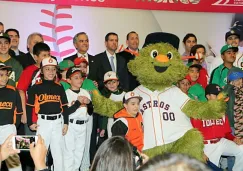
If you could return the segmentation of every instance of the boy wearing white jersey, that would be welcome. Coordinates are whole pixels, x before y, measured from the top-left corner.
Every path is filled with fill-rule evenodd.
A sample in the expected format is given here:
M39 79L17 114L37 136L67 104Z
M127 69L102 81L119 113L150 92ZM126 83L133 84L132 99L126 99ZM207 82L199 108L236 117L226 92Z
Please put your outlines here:
M65 142L64 159L64 163L65 171L78 171L80 167L84 152L85 147L86 135L86 131L88 119L88 113L90 116L93 112L93 108L90 95L87 91L81 88L83 80L80 69L75 67L70 67L66 74L67 82L71 85L70 89L66 89L66 93L68 101L69 109L68 113L72 113L69 116L69 128L66 135L64 137Z
M124 96L126 92L122 90L119 86L119 80L116 73L117 72L109 71L105 73L104 78L104 85L105 85L104 89L101 90L101 94L106 97L109 98L114 101L122 101ZM101 126L100 137L103 137L105 133L105 130L107 130L107 134L110 139L111 135L112 137L111 128L114 122L114 119L112 118L102 117L101 122Z

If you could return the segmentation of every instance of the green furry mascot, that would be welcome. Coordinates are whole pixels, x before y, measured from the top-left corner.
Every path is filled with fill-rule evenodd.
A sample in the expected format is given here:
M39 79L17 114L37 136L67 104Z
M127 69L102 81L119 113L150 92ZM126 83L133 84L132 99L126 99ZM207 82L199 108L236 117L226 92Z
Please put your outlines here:
M144 129L144 145L143 152L151 157L165 152L180 153L185 153L202 161L203 149L203 138L200 132L192 127L190 122L190 118L203 119L214 119L222 117L224 114L226 105L223 100L219 100L204 102L190 100L187 95L183 93L180 89L173 85L175 83L182 79L186 76L188 69L181 60L181 57L177 49L179 45L179 38L173 34L165 33L151 33L146 37L144 48L141 49L138 56L133 60L128 63L129 71L135 76L136 76L141 85L137 87L134 91L138 93L143 99L140 104L140 110L143 115ZM93 100L93 104L95 105L95 112L111 117L120 109L123 108L122 102L114 102L95 93Z

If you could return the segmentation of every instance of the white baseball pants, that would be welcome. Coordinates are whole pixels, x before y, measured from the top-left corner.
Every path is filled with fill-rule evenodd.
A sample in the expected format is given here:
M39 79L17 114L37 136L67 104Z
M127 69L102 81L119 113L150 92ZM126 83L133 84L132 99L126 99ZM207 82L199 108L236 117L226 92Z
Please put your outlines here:
M205 144L204 151L204 152L211 162L215 164L217 166L219 166L219 162L221 155L228 156L235 156L235 163L233 169L233 171L243 171L242 162L243 164L243 148L236 144L232 141L228 140L224 138L220 138L222 139L218 142L214 144Z
M17 132L16 130L16 126L13 124L9 124L1 126L0 127L0 145L2 145L5 141L11 134L15 134L15 136ZM18 155L17 154L12 156L11 156L7 159L5 161L9 171L22 171L21 163Z
M84 153L83 158L81 164L80 170L83 171L89 171L89 168L91 164L90 161L90 145L91 135L93 127L93 115L89 115L88 118L89 118L87 124L86 135L86 139Z
M65 146L64 153L64 163L65 171L79 171L80 165L81 167L81 162L83 158L85 148L86 136L86 131L87 123L81 124L82 125L78 124L69 122L69 125L67 133L64 137Z
M53 159L54 169L54 171L64 171L63 156L63 141L62 130L63 126L62 122L62 118L59 118L55 120L48 120L42 119L40 115L38 116L37 125L39 125L37 129L37 135L40 134L44 140L47 148L47 150L50 145L50 147ZM47 115L50 116L57 116L55 115Z

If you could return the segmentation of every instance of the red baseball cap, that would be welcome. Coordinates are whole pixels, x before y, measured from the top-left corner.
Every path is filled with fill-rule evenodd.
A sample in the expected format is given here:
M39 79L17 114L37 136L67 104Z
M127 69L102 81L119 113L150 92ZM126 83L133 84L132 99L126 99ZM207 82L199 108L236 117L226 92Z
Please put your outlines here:
M77 66L81 64L82 63L86 63L88 66L88 62L85 58L81 58L79 57L74 60L74 64Z

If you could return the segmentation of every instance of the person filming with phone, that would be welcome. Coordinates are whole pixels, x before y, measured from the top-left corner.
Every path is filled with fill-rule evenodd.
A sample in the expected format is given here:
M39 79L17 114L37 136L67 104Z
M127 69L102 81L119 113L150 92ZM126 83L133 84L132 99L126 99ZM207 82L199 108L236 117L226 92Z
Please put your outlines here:
M30 145L30 153L35 165L36 170L39 171L48 171L47 167L45 163L45 159L47 151L43 138L39 135L38 134L38 138L37 143L33 142ZM21 152L19 151L21 150L13 148L16 146L13 143L15 138L14 134L11 134L0 147L0 163L9 157L17 154ZM0 171L1 169L1 163L0 165Z

